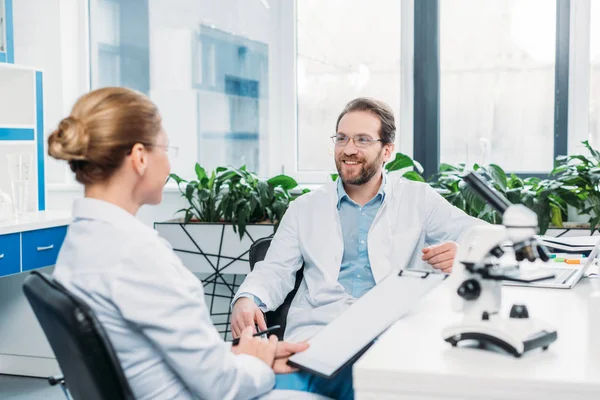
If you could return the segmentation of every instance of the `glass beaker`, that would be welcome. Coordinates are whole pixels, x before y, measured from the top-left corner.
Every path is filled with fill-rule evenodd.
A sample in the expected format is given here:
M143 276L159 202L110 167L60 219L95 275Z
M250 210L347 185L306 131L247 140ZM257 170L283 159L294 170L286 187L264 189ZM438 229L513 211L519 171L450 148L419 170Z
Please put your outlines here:
M13 203L17 215L27 212L28 200L28 191L30 179L32 171L33 155L32 153L13 153L7 154L8 168L11 186Z

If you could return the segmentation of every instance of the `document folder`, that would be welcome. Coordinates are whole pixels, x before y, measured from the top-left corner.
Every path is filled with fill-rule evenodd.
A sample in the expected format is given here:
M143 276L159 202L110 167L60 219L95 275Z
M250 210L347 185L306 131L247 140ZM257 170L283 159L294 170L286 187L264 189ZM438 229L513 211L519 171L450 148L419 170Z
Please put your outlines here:
M340 370L357 360L370 346L378 336L386 330L396 321L412 310L419 301L423 297L445 279L448 275L440 273L433 273L407 270L403 270L389 275L358 300L331 322L309 341L310 347L305 351L294 355L288 360L289 365L312 373L321 377L330 378L336 375Z

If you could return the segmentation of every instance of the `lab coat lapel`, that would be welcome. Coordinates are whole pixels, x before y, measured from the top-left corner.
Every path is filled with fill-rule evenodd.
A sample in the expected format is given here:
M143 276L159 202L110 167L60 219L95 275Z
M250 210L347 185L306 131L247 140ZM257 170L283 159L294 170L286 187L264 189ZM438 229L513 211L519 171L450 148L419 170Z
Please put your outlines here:
M378 283L392 271L396 271L409 267L415 251L422 227L416 225L413 219L415 210L407 208L404 200L403 186L397 184L393 185L394 179L388 179L385 189L386 197L379 214L374 221L369 236L369 257L374 279Z
M396 214L397 204L392 194L393 188L389 177L384 188L385 196L384 200L374 220L369 233L368 239L369 257L372 272L376 283L378 283L395 267L389 262L392 258L393 246L392 237L393 235L392 222L394 218L392 214Z
M316 214L317 218L310 233L309 243L313 244L312 249L306 249L313 259L315 265L322 271L326 278L330 278L332 282L337 281L341 264L343 253L343 240L337 205L337 186L335 182L329 182L324 189L323 203L319 208Z

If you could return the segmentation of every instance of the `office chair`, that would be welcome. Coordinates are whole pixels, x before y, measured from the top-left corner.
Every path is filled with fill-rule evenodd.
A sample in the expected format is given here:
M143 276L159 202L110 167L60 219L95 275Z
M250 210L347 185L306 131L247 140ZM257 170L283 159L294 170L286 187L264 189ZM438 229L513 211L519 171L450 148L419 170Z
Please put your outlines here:
M48 381L52 386L60 384L67 399L104 400L134 400L134 397L107 335L92 311L84 302L69 292L61 285L45 274L34 271L25 280L23 290L37 317L56 356L64 376L49 377ZM266 400L280 400L292 398L310 400L332 400L326 397L310 393L285 390L274 390L259 398ZM68 382L68 392L66 387Z
M278 308L265 314L267 326L280 325L281 329L276 334L279 340L283 340L287 319L287 315L292 301L303 279L303 275L304 265L297 271L295 284L293 289L286 297L282 305ZM258 240L252 244L249 250L249 258L250 270L252 271L256 263L264 259L271 243L272 237L265 237Z
M83 302L46 274L34 271L26 279L23 285L23 290L53 350L64 376L50 377L48 382L52 385L60 384L68 400L67 387L73 399L98 400L134 400L133 395L115 352L104 330L91 309Z

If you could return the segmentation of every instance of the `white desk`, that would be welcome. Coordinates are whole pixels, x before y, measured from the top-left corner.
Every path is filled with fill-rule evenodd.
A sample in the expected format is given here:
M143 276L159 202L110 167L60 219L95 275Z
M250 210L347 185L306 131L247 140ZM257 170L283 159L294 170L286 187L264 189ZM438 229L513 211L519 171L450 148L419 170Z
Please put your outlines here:
M553 400L600 399L600 351L592 352L588 330L588 295L594 291L593 284L600 289L600 279L584 279L572 290L511 287L503 288L503 312L506 316L513 303L523 303L527 305L530 315L554 323L558 331L558 339L547 351L535 350L519 359L511 356L473 348L453 348L442 339L442 329L461 316L450 309L451 291L446 282L425 297L415 312L399 321L388 330L380 339L353 367L354 385L357 400L374 399L432 400L437 399L538 399ZM595 346L599 346L600 337L597 337Z

